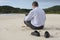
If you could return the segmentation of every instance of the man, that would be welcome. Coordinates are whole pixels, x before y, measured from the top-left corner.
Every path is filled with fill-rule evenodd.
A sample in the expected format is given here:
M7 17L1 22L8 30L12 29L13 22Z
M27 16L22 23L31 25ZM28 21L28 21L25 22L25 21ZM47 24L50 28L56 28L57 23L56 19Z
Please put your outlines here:
M35 30L43 29L45 24L46 17L45 12L41 9L39 7L38 2L34 1L32 4L33 11L32 9L29 14L25 17L24 22L27 26Z
M46 16L44 10L40 9L38 4L39 3L35 1L32 3L33 11L32 9L28 15L27 14L24 20L24 22L26 25L34 30L36 30L43 29L45 24ZM39 38L40 34L38 31L35 31L31 33L31 35L38 36ZM47 30L44 34L45 39L46 38L49 38L50 36L49 32Z

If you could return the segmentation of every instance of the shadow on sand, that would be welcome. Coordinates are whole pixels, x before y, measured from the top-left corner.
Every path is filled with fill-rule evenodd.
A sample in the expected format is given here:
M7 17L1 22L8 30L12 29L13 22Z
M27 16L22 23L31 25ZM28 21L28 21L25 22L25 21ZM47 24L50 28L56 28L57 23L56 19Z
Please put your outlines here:
M56 27L46 27L43 29L40 30L60 30L60 28ZM21 27L27 30L31 30L31 28L25 26Z
M52 28L45 28L42 30L60 30L60 28L54 28L56 27Z

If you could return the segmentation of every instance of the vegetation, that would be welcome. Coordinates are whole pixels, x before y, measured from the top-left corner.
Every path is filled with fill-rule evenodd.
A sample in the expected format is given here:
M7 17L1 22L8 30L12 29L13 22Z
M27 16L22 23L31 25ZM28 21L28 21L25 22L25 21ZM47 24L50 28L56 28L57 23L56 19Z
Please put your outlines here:
M16 8L9 6L0 6L0 13L27 13L32 9L24 9Z
M24 9L16 8L9 6L0 6L0 13L27 13L31 10L33 9ZM59 13L60 15L60 6L55 6L48 8L47 8L43 10L47 13L51 13L49 14L54 13Z
M46 13L51 13L49 14L54 13L56 14L56 13L60 14L60 6L56 5L58 6L49 7L51 8L44 9Z

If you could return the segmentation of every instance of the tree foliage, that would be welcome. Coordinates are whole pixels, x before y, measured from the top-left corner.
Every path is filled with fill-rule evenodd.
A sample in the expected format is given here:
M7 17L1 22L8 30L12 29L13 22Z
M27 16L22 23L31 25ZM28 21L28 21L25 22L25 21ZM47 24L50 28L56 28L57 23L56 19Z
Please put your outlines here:
M31 10L33 9L25 9L15 8L11 6L0 6L0 13L27 13ZM49 8L44 9L45 12L48 13L59 13L60 15L60 6L56 5L58 6L54 6Z
M44 12L51 13L59 13L60 15L60 6L56 5L58 6L49 7L51 8L43 9L46 11Z

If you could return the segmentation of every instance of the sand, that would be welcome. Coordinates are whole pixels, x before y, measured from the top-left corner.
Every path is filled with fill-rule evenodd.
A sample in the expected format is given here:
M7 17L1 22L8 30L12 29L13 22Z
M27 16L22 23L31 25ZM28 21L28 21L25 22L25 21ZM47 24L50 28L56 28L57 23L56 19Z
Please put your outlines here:
M0 40L60 40L60 14L46 14L47 20L46 18L45 28L43 30L39 30L39 31L41 35L40 37L32 36L33 35L29 34L35 30L33 30L27 27L22 27L26 24L23 23L24 19L24 14L0 14ZM49 31L49 32L51 36L50 38L46 38L44 37L44 33L45 31Z

